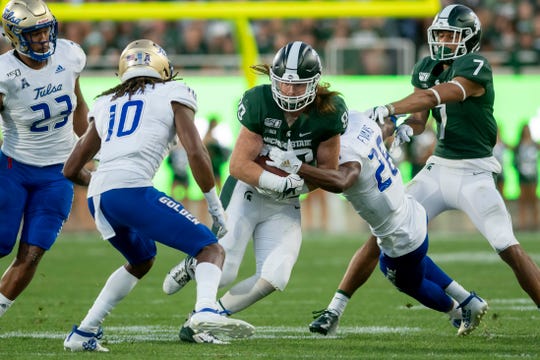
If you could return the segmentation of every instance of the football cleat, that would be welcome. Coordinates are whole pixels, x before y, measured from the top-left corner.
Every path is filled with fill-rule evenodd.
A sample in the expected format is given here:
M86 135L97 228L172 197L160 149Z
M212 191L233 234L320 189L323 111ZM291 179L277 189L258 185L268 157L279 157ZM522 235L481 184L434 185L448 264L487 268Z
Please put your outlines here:
M472 291L469 296L459 306L462 310L462 315L463 317L460 326L458 330L457 335L462 336L467 335L475 329L479 325L482 318L486 313L488 309L488 305L483 299L478 296Z
M207 332L219 338L223 337L228 338L236 338L236 339L249 337L254 334L255 329L252 325L244 321L227 317L220 314L218 310L207 308L205 308L192 314L189 320L189 327L197 334Z
M188 256L170 270L166 275L163 282L162 289L167 295L171 295L177 292L185 286L190 280L194 279L195 274L195 270L197 262L194 257Z
M99 340L103 339L104 335L103 329L102 326L99 326L97 331L95 335L95 337L98 341Z
M309 324L309 328L311 332L318 333L325 335L332 335L336 333L337 327L339 323L339 315L335 311L328 309L322 309L324 310L313 311L313 313L315 320Z
M454 328L459 329L461 325L462 321L462 313L461 308L458 308L457 314L454 314L449 317L449 320L451 324Z
M101 345L98 341L98 336L103 335L102 331L97 333L92 333L83 331L78 329L78 328L75 324L70 333L64 341L64 349L74 352L88 351L89 352L109 352L109 350Z
M191 313L186 321L180 329L179 336L180 340L184 342L197 343L206 343L223 345L226 344L230 344L230 342L220 339L208 332L203 332L197 333L189 326L190 320L192 314Z

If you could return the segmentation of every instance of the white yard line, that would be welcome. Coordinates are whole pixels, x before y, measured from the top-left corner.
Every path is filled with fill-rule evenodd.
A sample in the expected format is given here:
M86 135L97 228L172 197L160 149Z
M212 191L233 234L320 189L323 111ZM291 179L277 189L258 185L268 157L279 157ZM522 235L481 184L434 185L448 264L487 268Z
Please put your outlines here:
M125 327L111 326L105 328L105 337L108 343L119 343L127 341L178 341L177 333L179 327L161 326L129 326ZM319 335L311 334L306 327L263 327L257 327L255 335L251 338L259 338L263 339L274 338L300 339L305 338L319 337ZM402 327L361 327L341 326L337 336L321 337L320 338L330 338L340 337L341 334L403 334L422 331L420 328ZM52 339L64 339L68 332L26 332L14 331L0 334L0 339L17 338Z

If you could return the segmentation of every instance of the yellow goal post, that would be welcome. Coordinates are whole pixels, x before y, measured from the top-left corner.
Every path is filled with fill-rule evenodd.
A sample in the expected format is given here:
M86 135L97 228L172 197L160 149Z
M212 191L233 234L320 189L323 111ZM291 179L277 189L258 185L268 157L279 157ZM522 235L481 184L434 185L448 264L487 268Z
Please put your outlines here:
M181 2L177 1L157 2L103 2L59 3L51 2L47 4L55 16L60 22L73 21L131 21L156 19L172 21L183 19L215 19L230 20L235 24L236 38L241 57L241 68L246 78L249 88L256 83L255 74L249 70L249 66L258 63L258 56L257 45L249 23L250 19L262 19L281 18L285 19L302 18L343 18L366 17L418 18L434 16L440 9L440 0L372 0L367 1L243 1ZM1 0L2 10L9 1Z

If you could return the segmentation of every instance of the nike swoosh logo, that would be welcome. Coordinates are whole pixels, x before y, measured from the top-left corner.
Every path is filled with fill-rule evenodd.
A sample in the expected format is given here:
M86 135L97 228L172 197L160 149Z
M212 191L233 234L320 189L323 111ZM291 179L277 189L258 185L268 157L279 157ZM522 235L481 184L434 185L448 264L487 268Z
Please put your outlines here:
M303 137L308 135L312 133L313 132L307 132L305 133L299 133L299 137Z

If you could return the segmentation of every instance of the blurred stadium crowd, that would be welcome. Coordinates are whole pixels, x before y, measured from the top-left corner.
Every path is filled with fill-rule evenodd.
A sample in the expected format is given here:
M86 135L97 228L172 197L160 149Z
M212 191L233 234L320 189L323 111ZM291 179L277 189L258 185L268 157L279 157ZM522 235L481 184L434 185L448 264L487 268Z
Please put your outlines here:
M176 69L181 71L210 72L233 72L238 70L238 51L234 36L234 24L227 21L213 21L181 19L175 21L146 20L131 22L60 22L61 36L79 43L88 55L87 70L102 70L114 68L121 49L132 40L139 38L152 39L163 46L175 63ZM334 19L295 19L287 20L279 19L255 20L251 22L261 58L270 57L282 46L293 39L304 41L313 45L324 59L329 46L346 42L350 44L366 44L357 51L344 54L344 66L333 70L340 74L396 74L400 72L394 56L385 56L384 52L394 51L386 47L373 46L387 39L395 39L412 44L415 59L426 54L426 30L433 19L353 18ZM481 19L483 31L482 52L490 61L493 66L506 73L540 72L540 0L471 0L458 2L473 8ZM4 39L0 43L0 53L10 49L9 44ZM442 1L443 6L457 1Z
M428 54L426 32L433 18L402 19L382 18L280 19L251 20L251 24L262 62L269 63L277 50L289 41L300 40L312 44L322 58L326 74L363 75L377 75L408 74L417 59ZM176 70L183 74L219 75L239 73L239 52L234 33L234 23L227 21L180 19L176 21L148 20L118 22L110 21L87 21L67 22L59 20L60 37L70 39L81 45L87 55L87 70L114 72L121 50L131 41L141 38L148 38L162 45L173 62ZM441 0L441 8L454 2L470 6L478 15L482 23L483 35L481 53L488 58L497 73L531 73L540 74L540 0L471 0L459 1ZM311 196L306 200L314 203L303 207L307 212L304 217L307 229L329 230L327 220L327 206L335 212L335 207L327 204L327 195L321 192L322 196ZM86 206L85 192L77 187L72 215L65 227L69 230L94 229L94 225ZM433 142L432 134L428 134L425 144L420 137L410 145L402 156L412 163L411 178L417 167L422 166L431 153ZM391 53L397 49L393 45L411 44L412 63L403 63L404 58ZM327 68L333 50L341 51L341 67ZM0 37L0 53L10 50L11 46L4 37ZM47 3L60 2L99 2L95 0L46 0ZM395 40L390 46L379 46L390 39ZM531 227L537 230L539 218L535 215L535 222ZM522 230L530 225L515 224ZM200 211L199 217L203 219L207 211Z

